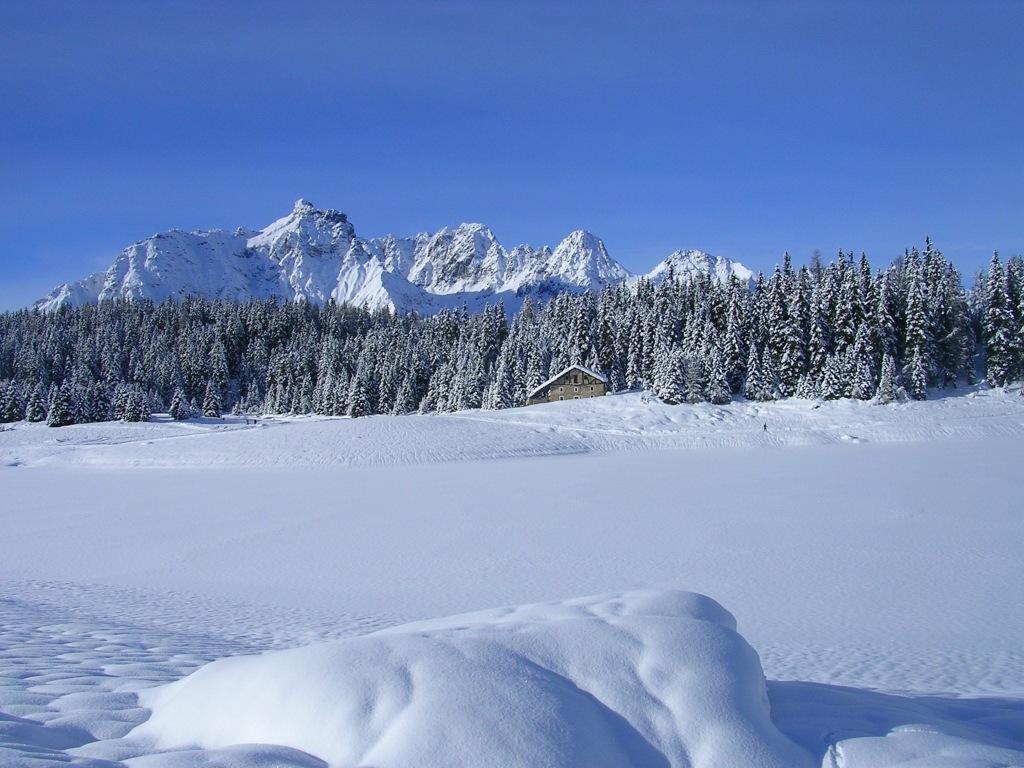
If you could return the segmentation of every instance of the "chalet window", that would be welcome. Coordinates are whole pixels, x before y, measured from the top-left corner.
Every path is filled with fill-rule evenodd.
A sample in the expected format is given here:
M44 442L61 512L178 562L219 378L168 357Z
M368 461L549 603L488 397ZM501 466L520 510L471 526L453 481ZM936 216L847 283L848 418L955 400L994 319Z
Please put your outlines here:
M575 386L577 387L574 387L574 392L577 392L577 394L580 390L579 386Z

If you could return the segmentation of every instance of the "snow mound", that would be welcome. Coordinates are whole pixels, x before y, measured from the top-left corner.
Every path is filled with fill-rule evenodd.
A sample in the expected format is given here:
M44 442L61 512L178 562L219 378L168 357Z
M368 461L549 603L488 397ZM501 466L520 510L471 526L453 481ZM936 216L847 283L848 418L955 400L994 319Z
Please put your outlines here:
M142 693L142 701L154 714L130 735L161 748L192 746L219 749L241 744L272 744L299 750L335 766L581 766L657 766L798 768L812 763L810 756L779 733L771 723L763 673L756 653L736 631L734 618L713 599L682 591L638 591L469 614L405 625L358 637L260 655L226 658L207 665L181 681Z

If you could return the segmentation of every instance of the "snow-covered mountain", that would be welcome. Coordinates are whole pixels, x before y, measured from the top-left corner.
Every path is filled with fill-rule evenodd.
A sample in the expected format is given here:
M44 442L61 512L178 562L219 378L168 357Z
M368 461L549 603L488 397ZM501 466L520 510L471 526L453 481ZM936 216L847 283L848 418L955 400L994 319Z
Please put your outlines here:
M722 256L714 257L704 251L691 249L675 251L648 273L647 277L653 281L658 282L666 276L670 268L677 277L692 278L702 274L708 274L718 281L727 281L731 275L735 275L746 284L753 278L753 272L742 264Z
M359 238L344 212L320 209L307 201L298 200L290 213L261 230L165 231L123 249L106 272L59 286L35 305L44 310L118 298L163 300L191 295L232 300L275 298L323 303L328 300L426 313L465 303L473 311L500 300L512 311L528 296L541 301L559 292L596 290L637 277L612 258L599 238L583 229L572 232L554 248L521 245L507 251L489 228L475 222L409 237ZM662 280L671 265L675 274L691 277L706 273L721 281L734 274L746 282L752 273L739 262L693 250L675 252L646 275L654 281Z

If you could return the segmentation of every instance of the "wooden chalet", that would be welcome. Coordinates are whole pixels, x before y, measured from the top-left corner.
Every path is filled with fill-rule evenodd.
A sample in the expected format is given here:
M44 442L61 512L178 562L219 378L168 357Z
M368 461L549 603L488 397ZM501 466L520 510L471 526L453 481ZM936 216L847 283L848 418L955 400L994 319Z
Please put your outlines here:
M527 405L564 400L587 398L606 395L608 390L608 383L606 378L584 366L572 365L552 377L530 392L527 398Z

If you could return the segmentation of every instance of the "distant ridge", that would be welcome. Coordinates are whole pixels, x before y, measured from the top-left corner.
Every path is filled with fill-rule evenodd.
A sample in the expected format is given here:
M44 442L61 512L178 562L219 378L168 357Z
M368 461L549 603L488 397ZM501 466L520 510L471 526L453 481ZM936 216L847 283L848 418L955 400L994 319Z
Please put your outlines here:
M261 230L166 231L126 247L106 271L59 286L34 305L43 310L116 299L176 299L192 296L239 301L266 298L323 303L330 299L370 307L430 314L447 307L467 305L473 312L500 301L513 311L529 296L540 302L561 291L581 292L638 279L610 256L602 240L584 229L571 232L555 248L520 245L507 251L485 224L469 223L409 237L359 238L344 212L320 208L300 198L289 213ZM697 250L674 251L645 276L659 282L670 268L679 276L691 278L704 273L720 281L734 275L746 283L753 275L743 264Z

